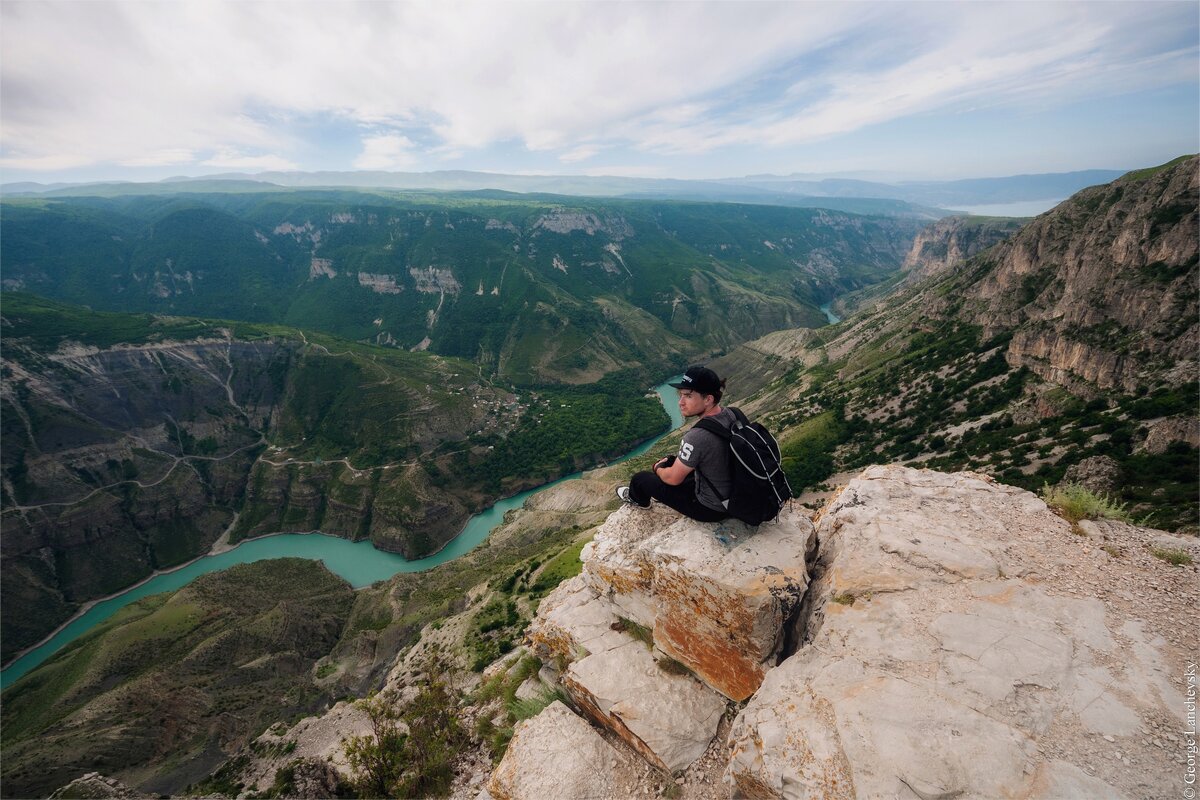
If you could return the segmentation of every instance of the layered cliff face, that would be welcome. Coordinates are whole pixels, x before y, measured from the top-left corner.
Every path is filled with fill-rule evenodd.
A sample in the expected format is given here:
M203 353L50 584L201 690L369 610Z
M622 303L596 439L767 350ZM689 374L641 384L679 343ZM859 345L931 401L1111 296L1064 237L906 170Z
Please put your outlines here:
M908 285L951 271L968 259L1006 240L1023 226L1025 220L1002 218L955 216L934 222L918 233L902 266L904 277L901 285Z
M47 354L23 353L19 344L6 342L6 377L0 395L4 412L4 492L3 609L5 658L44 635L87 600L117 591L159 569L179 564L207 551L235 517L251 466L263 448L263 421L270 418L283 392L282 379L296 345L225 340L165 344L104 350L80 347Z
M961 318L983 326L985 338L1004 331L1015 331L1007 352L1009 362L1057 383L1081 382L1130 392L1163 380L1172 384L1196 379L1195 355L1200 349L1200 327L1196 294L1200 241L1200 221L1197 210L1200 187L1200 158L1190 157L1147 175L1138 172L1107 185L1084 190L1025 227L1020 233L978 261L969 285L961 284Z
M1086 190L1025 226L1018 233L950 270L916 282L827 330L777 333L744 345L714 365L733 387L744 386L754 394L742 403L778 431L790 477L797 488L819 486L836 473L894 460L948 470L970 468L1030 490L1059 482L1074 464L1099 455L1117 461L1115 497L1162 528L1196 527L1194 498L1200 455L1195 447L1197 354L1200 350L1197 188L1198 158L1192 157Z

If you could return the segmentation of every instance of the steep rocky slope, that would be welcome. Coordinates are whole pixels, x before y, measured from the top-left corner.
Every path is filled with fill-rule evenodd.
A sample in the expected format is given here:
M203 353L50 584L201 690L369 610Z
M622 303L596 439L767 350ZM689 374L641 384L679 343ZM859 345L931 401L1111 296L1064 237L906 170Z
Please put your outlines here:
M984 470L1009 483L1031 489L1059 482L1069 467L1099 455L1114 460L1120 476L1115 494L1138 515L1152 514L1155 526L1195 527L1199 432L1196 387L1200 347L1197 189L1198 158L1191 157L1082 192L949 273L936 274L823 331L779 332L746 345L715 364L735 384L758 389L748 405L780 430L794 485L814 487L839 470L853 470L881 460L899 460L944 469Z

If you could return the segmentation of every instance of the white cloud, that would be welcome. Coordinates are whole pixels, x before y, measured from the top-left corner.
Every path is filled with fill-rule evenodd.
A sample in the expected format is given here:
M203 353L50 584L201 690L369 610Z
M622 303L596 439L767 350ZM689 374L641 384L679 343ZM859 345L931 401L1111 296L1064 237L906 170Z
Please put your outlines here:
M363 151L354 162L355 169L364 170L400 170L411 169L419 162L414 143L406 136L395 134L379 134L362 137Z
M199 163L205 166L225 169L267 171L293 171L299 168L297 164L281 156L270 154L249 156L233 150L221 150L211 157Z
M338 4L294 2L0 2L0 71L4 104L0 127L0 163L15 169L49 169L104 162L143 166L184 163L183 154L217 152L205 165L241 169L320 168L302 155L327 146L302 121L338 122L347 132L369 127L354 165L364 169L401 169L513 141L569 165L626 145L657 153L704 153L731 146L785 147L919 114L974 105L1053 103L1120 91L1196 81L1195 7L1188 3L700 3L387 2Z
M188 164L195 162L196 156L192 150L180 148L168 148L170 149L159 150L120 160L118 163L123 166L137 167L170 166Z
M0 157L0 168L33 171L54 172L87 165L91 162L86 157L67 155L58 155L34 156L17 155Z
M558 160L564 163L573 163L587 160L593 157L602 151L602 147L591 144L583 144L559 155Z

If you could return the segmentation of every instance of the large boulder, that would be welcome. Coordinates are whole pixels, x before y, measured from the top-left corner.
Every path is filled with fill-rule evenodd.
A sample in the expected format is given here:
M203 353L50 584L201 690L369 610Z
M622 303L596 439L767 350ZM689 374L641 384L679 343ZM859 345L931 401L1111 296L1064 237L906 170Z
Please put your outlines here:
M1100 455L1089 457L1068 467L1060 484L1078 484L1094 492L1110 496L1119 489L1122 483L1122 474L1120 465L1111 456Z
M572 662L561 678L562 685L575 703L597 722L612 730L650 763L670 772L682 771L704 754L717 732L727 701L690 675L684 674L655 658L645 643L631 637L622 645Z
M612 514L582 553L585 579L593 589L630 619L653 630L655 644L713 688L732 700L743 701L757 689L766 671L774 666L785 643L786 623L802 601L808 582L808 562L816 547L816 533L809 519L798 509L786 509L776 521L752 528L736 521L702 523L684 518L664 519L661 511L627 508Z
M538 615L526 631L532 651L542 660L563 670L555 678L575 703L599 724L613 731L649 762L667 771L683 770L705 752L714 737L727 700L696 679L662 653L653 653L649 630L622 616L620 608L594 591L584 576L576 576L557 587L539 606Z
M581 551L583 574L593 590L621 609L621 615L649 628L653 628L657 612L653 594L654 567L648 552L641 546L643 542L680 520L678 513L660 504L653 504L649 509L639 509L628 505L623 506L607 518L591 541Z
M766 676L760 689L733 724L726 780L740 795L769 798L961 797L978 798L1169 796L1180 788L1169 737L1182 721L1183 697L1163 670L1184 662L1196 636L1176 630L1197 593L1182 574L1133 550L1124 564L1076 533L1032 494L966 472L953 475L895 467L871 467L848 484L817 523L822 547L799 650ZM1157 593L1143 605L1133 591ZM1158 607L1157 619L1143 614Z
M490 777L486 791L495 800L544 800L549 797L561 800L588 800L629 795L630 782L621 778L631 772L628 766L629 758L609 744L583 720L556 700L534 718L518 723L502 760Z

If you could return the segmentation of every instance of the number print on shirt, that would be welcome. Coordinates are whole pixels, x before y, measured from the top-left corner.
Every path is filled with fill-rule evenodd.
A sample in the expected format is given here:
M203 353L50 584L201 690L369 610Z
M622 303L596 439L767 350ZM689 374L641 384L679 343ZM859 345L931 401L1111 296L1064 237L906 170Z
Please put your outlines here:
M693 445L685 442L681 444L680 452L679 456L680 460L685 462L690 460L693 450Z

